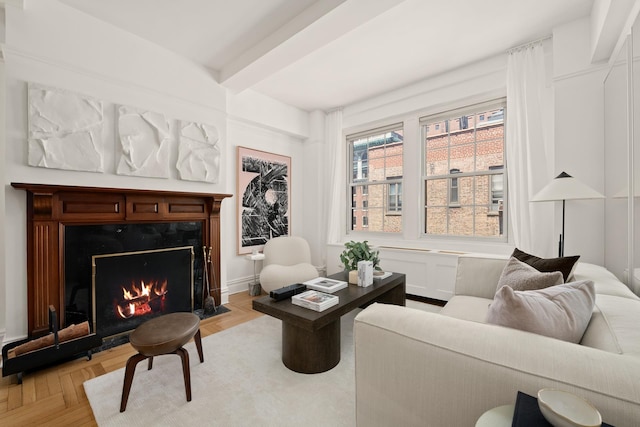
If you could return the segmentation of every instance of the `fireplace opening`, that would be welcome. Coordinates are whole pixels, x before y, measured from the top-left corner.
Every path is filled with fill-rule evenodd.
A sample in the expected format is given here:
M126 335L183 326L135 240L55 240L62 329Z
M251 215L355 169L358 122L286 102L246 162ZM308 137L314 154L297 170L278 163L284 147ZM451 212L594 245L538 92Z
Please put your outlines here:
M98 255L92 256L93 276L92 292L93 296L93 326L96 333L106 338L129 332L145 321L166 313L193 311L193 269L194 251L192 246L187 247Z
M154 297L143 303L147 296L140 295L134 302L139 313L161 302L175 311L195 311L202 308L203 280L203 221L175 222L80 225L68 225L64 227L64 326L89 321L94 332L106 337L133 329L139 318L151 318L147 316L134 315L124 319L118 327L112 325L117 319L108 317L102 310L113 312L114 301L123 299L123 287L127 288L131 295L136 295L137 289L144 293L142 282L149 291L162 293L163 282L167 280L164 300ZM108 290L98 285L94 296L94 259L99 274L102 264L110 266L106 269L123 274L130 269L132 274L125 277L105 279L109 282ZM177 309L173 299L178 291L187 296ZM190 276L178 277L172 275L172 270L184 272L188 267ZM174 288L177 281L182 285L180 290ZM105 330L95 330L103 325L107 325ZM123 313L128 314L128 307L123 307ZM171 271L160 274L162 268ZM117 293L110 287L119 287ZM154 259L160 259L159 265ZM141 257L146 260L140 262Z

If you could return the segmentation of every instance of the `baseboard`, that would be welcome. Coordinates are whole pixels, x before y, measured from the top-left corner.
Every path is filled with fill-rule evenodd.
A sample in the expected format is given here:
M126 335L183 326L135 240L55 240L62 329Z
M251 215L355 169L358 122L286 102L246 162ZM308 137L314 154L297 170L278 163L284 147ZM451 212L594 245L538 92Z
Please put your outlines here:
M254 281L253 275L244 277L234 279L227 281L227 285L228 295L244 292L249 292L249 285Z

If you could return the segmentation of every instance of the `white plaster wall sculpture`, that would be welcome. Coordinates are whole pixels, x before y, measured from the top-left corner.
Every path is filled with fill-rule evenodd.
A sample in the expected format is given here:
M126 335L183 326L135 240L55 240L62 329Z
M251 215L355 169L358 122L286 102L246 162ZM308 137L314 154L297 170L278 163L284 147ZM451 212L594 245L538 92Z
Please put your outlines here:
M180 123L179 145L177 167L181 180L200 181L214 183L218 182L220 167L220 150L218 146L219 138L218 129L214 126L184 121Z
M79 94L59 89L46 87L35 84L28 84L28 117L29 121L28 150L28 164L32 166L59 169L98 172L104 172L102 132L104 119L102 102Z
M117 174L162 178L169 178L169 154L171 135L169 122L163 114L138 109L121 105L118 109L118 126L119 138L122 151L117 168Z

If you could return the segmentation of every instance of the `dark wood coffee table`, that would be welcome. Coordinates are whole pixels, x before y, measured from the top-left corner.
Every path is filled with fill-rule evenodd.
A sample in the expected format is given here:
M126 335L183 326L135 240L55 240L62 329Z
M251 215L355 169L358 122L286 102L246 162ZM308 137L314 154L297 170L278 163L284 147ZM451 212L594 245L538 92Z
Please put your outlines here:
M253 300L253 309L282 320L282 361L287 368L297 372L310 374L324 372L336 366L340 360L340 317L356 308L363 308L374 302L378 302L405 306L406 297L406 279L404 274L394 273L389 277L378 281L368 287L359 287L353 284L333 294L339 296L339 304L320 312L291 304L291 299L276 301L267 296ZM338 280L348 281L348 273L342 272L327 277Z

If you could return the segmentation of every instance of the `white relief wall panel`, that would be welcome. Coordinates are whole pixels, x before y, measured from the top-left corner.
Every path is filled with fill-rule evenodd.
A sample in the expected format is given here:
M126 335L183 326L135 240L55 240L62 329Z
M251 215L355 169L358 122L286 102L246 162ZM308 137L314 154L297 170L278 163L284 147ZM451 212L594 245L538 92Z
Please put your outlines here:
M102 102L73 92L32 84L28 85L28 164L32 166L57 169L98 172L104 172L102 132L104 119Z
M180 126L177 168L181 179L193 181L200 181L212 183L217 183L220 171L220 161L219 134L218 129L214 126L203 124L181 121Z
M118 131L121 153L117 167L117 174L126 175L162 178L170 178L169 163L169 156L171 137L170 124L163 114L148 111L122 105L118 109Z

